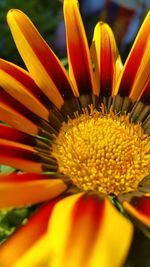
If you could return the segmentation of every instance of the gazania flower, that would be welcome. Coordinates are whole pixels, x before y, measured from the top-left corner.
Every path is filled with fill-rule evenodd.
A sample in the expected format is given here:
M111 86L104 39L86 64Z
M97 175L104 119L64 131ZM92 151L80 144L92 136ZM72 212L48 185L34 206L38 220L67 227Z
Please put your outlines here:
M150 183L148 177L150 173L150 71L150 35L149 31L150 21L150 12L147 16L137 36L127 60L123 66L117 49L114 37L109 26L101 22L96 25L92 45L89 51L84 29L76 0L64 0L64 14L66 27L69 70L69 75L65 70L55 55L42 38L26 15L16 9L8 12L8 22L15 42L29 72L11 63L1 59L0 64L0 119L10 126L0 125L0 163L10 165L22 171L17 174L1 175L0 179L0 207L16 207L24 205L45 202L29 220L27 224L22 227L0 247L0 267L39 266L64 267L118 267L122 266L127 256L133 235L133 220L148 236L150 225ZM128 219L118 211L113 203L119 203L128 215Z

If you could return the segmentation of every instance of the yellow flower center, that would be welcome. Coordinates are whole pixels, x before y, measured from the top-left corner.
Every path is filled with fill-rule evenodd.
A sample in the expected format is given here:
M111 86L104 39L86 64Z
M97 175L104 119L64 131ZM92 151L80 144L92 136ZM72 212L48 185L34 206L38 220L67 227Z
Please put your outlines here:
M108 194L112 193L116 195L122 193L136 190L140 181L150 173L150 137L144 133L143 128L138 124L136 125L129 121L129 115L115 115L111 110L109 113L93 111L91 107L91 112L89 112L85 109L82 115L76 115L74 119L69 119L67 123L64 123L57 138L53 147L53 154L57 160L60 172L69 177L76 186L85 191L92 190L102 192Z

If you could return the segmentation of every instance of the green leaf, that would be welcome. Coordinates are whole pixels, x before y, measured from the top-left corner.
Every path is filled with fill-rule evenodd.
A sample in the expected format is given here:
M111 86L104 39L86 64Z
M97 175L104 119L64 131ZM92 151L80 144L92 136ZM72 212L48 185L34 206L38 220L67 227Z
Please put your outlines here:
M11 173L15 171L16 169L12 167L4 165L0 165L0 172L3 173Z
M67 67L68 63L68 59L66 57L61 59L60 60L64 66L65 67Z
M28 218L33 212L34 211L36 206L27 206L29 207L24 207L12 209L1 209L0 212L0 243L4 242L16 229L27 222Z

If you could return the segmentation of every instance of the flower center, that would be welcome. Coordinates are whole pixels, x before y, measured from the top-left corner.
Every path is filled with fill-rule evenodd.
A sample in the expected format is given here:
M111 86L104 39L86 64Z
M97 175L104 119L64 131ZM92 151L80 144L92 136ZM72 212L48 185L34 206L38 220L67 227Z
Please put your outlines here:
M138 124L136 125L129 121L129 115L115 115L111 110L109 113L94 111L91 109L90 113L85 109L82 115L76 115L74 119L69 119L67 123L64 123L56 140L53 146L53 154L57 160L60 172L69 177L76 186L85 191L90 190L98 191L108 194L112 193L116 195L122 193L136 190L140 181L150 173L150 137L144 133L143 128Z

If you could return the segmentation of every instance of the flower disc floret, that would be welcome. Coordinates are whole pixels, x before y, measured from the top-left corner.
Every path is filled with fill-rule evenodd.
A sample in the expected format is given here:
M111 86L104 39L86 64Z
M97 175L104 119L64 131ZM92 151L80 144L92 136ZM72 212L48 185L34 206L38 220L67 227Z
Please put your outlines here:
M95 111L87 113L87 109L83 114L73 119L69 119L68 123L64 123L56 140L56 143L53 148L53 152L58 162L59 171L70 178L76 186L85 191L89 190L101 192L108 194L113 194L117 195L124 192L127 192L136 190L140 181L150 172L150 160L149 137L144 132L142 128L139 124L135 125L134 123L130 122L129 115L115 115L111 110L110 113L106 113Z

